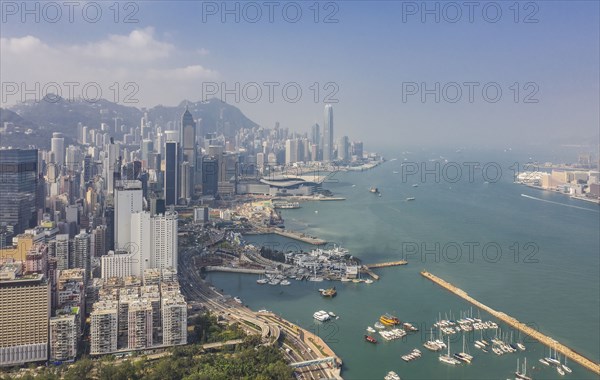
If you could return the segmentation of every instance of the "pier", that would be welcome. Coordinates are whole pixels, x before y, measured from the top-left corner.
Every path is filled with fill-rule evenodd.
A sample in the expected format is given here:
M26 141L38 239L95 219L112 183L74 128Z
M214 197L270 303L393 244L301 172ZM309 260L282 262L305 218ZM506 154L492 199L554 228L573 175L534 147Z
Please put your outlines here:
M561 343L550 337L545 335L538 331L510 316L502 312L496 310L478 301L469 295L463 290L432 274L426 271L422 271L421 275L449 291L457 295L476 306L492 315L510 326L530 336L546 346L553 348L557 351L595 373L600 375L600 364L594 362Z
M277 228L269 230L269 232L292 239L304 242L309 244L316 245L323 245L327 243L327 241L317 238L305 235L305 234L292 231L284 230Z
M372 264L367 264L362 266L361 271L363 273L365 273L372 277L375 280L379 280L379 278L381 278L370 269L396 266L405 265L407 264L407 261L401 260L399 261L387 262Z
M372 264L366 264L365 266L370 269L388 267L396 266L407 265L407 261L401 260L399 261L387 262Z

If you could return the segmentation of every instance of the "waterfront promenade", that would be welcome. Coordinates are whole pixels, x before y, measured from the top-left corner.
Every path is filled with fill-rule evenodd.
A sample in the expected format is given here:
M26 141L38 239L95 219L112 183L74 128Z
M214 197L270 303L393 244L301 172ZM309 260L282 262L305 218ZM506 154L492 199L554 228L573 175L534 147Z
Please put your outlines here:
M600 375L600 364L594 362L563 344L550 337L545 335L529 326L519 321L515 318L504 313L496 310L478 301L469 295L463 290L436 276L426 271L422 271L421 275L440 286L457 295L476 306L485 311L514 328L532 337L545 345L554 349L574 361L593 372Z

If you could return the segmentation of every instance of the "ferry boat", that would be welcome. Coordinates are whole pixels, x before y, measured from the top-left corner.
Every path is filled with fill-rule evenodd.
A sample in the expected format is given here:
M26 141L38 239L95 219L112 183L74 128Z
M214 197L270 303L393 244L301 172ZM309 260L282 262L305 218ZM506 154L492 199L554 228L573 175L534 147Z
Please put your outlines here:
M401 323L399 319L396 317L392 315L388 314L381 315L379 321L383 324L389 326L399 325Z
M376 338L373 337L369 335L364 335L364 339L368 342L371 343L376 344L377 342Z
M337 291L335 287L327 289L321 291L321 295L324 297L334 297L337 295Z
M318 311L313 314L313 318L321 322L324 322L329 320L330 319L330 315L325 311L321 310L322 311Z
M273 202L273 207L276 209L296 209L300 208L300 203L298 202L276 201L278 202Z

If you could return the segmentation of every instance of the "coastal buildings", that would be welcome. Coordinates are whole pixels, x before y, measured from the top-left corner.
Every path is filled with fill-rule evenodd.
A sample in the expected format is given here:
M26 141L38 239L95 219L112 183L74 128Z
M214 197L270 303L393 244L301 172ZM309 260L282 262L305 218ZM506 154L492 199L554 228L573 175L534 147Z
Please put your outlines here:
M48 347L49 341L48 326L50 314L50 289L49 284L44 275L40 274L24 275L20 264L6 264L0 268L0 296L2 311L0 315L0 366L7 366L39 361L44 361L48 359Z

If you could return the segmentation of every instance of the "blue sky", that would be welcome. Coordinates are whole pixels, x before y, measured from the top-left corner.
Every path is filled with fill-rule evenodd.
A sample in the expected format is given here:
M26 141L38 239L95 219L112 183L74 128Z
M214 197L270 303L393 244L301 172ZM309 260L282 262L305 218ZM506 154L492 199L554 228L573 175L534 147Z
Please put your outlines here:
M228 89L240 83L239 102L229 94L225 99L261 125L272 127L277 120L285 127L304 132L315 122L322 123L325 94L337 87L334 107L336 134L345 134L368 143L483 145L510 146L531 143L598 144L600 72L599 1L547 1L518 3L519 15L516 23L514 2L477 2L471 23L464 2L426 2L428 8L440 7L440 23L431 15L421 22L422 2L383 1L379 2L353 1L319 2L319 22L314 23L314 2L275 2L274 23L268 22L266 2L239 2L240 23L230 14L223 23L220 17L224 2L175 1L120 2L119 22L115 22L111 2L102 3L103 14L96 23L85 22L80 11L85 6L93 17L96 2L79 2L71 24L65 10L57 23L46 22L40 2L40 23L36 23L31 15L22 23L21 10L3 6L1 72L3 82L32 83L97 82L105 95L124 101L124 89L117 95L109 90L110 84L134 82L140 87L134 98L139 100L138 106L173 105L184 99L199 100L204 96L203 83L225 84ZM440 103L436 103L432 94L421 100L420 92L407 96L407 82L431 88L440 83ZM286 100L280 90L285 83L297 83L303 96L295 103ZM484 99L481 88L489 82L502 89L502 96L495 104ZM242 86L256 81L264 94L256 103L243 96ZM257 4L264 14L253 24L244 19L243 9L250 11ZM281 9L286 5L291 18L297 5L303 12L297 23L286 22ZM264 82L278 82L272 103L268 99ZM477 82L472 103L468 101L466 82ZM453 5L458 4L463 14L454 24L446 20L455 16ZM456 103L449 102L455 95L453 82L464 92ZM134 10L137 23L123 23L124 16ZM333 10L338 23L324 23L323 18ZM526 95L536 91L537 103L524 103ZM9 95L3 105L10 105L23 94ZM498 7L503 12L496 23L489 22ZM313 82L321 88L315 101ZM538 23L523 22L530 14ZM514 100L516 81L519 91L516 104ZM216 16L204 11L216 8ZM336 86L322 88L330 81ZM236 2L226 2L231 9ZM442 87L449 91L444 98ZM416 15L405 12L416 9Z

